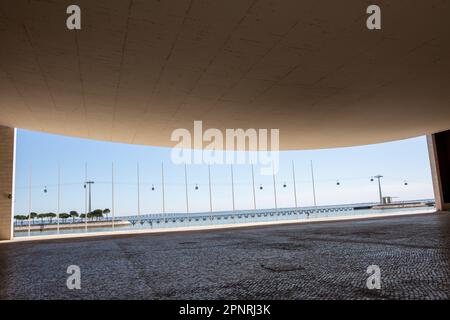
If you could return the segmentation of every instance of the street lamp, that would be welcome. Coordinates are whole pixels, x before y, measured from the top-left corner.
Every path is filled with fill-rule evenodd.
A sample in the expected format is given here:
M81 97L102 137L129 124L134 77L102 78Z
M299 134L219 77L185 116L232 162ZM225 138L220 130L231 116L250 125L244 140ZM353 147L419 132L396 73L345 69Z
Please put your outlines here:
M84 187L85 188L89 187L88 188L88 192L89 194L88 201L88 213L91 213L92 211L92 191L91 187L95 182L93 181L86 181Z
M380 204L384 203L383 202L383 198L381 186L381 178L383 178L383 176L382 175L378 175L374 176L371 180L372 182L374 177L375 178L378 180L379 194Z

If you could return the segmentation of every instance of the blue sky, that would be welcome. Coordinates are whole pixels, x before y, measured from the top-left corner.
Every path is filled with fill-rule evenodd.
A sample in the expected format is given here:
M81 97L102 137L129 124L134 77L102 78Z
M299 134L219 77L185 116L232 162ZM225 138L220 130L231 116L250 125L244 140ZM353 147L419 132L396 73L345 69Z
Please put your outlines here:
M184 176L184 166L174 165L170 157L172 149L94 141L33 132L18 129L17 141L15 214L26 214L28 210L28 186L30 167L32 171L32 212L57 212L58 162L61 167L61 213L73 210L85 212L83 183L87 161L89 179L96 182L93 188L93 208L111 208L111 164L115 163L116 215L129 215L137 213L137 162L140 166L141 194L141 214L160 213L162 209L161 176L161 162L165 164L166 212L186 212ZM401 141L357 147L303 151L280 152L280 170L276 176L278 207L294 207L293 184L291 162L295 163L298 202L300 206L309 206L313 204L311 181L310 160L314 163L315 172L317 205L326 205L378 201L378 191L376 183L370 181L370 177L377 174L383 174L383 194L397 197L402 200L433 198L432 183L425 136ZM208 169L207 165L189 165L188 170L190 212L209 211ZM232 209L230 165L212 165L211 169L213 196L213 207L215 211ZM250 165L234 165L236 209L251 209L253 205ZM274 207L273 181L271 176L261 176L255 165L256 200L258 209ZM200 189L195 190L196 183ZM406 180L409 186L403 185ZM264 190L258 189L261 184ZM43 192L46 186L48 193Z

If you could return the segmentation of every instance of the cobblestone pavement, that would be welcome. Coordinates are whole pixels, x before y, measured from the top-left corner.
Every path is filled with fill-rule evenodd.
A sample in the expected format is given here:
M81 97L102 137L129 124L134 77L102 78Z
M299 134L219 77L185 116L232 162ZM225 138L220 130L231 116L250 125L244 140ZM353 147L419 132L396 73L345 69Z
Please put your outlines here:
M450 215L445 213L354 221L291 225L216 231L153 235L142 235L1 244L0 249L0 299L6 299L247 299L448 299L450 295L450 269L449 264ZM374 264L381 267L382 290L366 289L367 267ZM68 290L66 286L68 265L78 265L81 269L81 290Z

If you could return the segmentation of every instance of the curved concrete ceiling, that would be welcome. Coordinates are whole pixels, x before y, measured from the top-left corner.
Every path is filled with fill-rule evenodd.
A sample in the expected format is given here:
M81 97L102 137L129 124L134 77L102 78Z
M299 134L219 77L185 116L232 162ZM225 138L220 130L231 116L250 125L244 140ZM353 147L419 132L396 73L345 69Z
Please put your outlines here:
M52 133L110 141L171 147L170 134L175 128L192 128L194 120L203 120L203 128L279 128L281 147L285 149L321 148L367 144L422 135L450 128L450 1L439 0L377 1L382 11L382 30L370 31L366 28L366 9L370 2L357 0L338 1L310 0L202 0L153 1L147 0L86 0L68 1L2 0L0 7L0 124ZM75 1L82 9L82 31L71 31L66 28L66 8Z

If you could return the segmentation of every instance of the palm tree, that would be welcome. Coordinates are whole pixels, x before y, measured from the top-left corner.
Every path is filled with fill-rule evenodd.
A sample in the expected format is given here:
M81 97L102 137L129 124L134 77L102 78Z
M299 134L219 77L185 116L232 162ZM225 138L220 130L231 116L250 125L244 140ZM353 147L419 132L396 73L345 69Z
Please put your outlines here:
M70 211L70 216L74 219L72 220L73 224L75 222L75 218L79 216L78 212L76 211Z
M38 214L37 218L38 217L40 220L41 218L41 224L43 224L43 219L47 217L47 214L44 213Z
M54 213L49 213L48 212L47 217L50 218L50 225L52 223L53 217L54 219L57 215Z
M23 215L21 216L20 217L22 221L23 219L22 223L23 225L23 221L25 221L29 219L29 216L27 215Z
M29 218L25 215L17 215L14 217L17 221L21 221L21 225L23 225L23 221L28 219Z
M71 217L71 215L66 213L60 213L59 216L62 220L63 218L63 222L66 223L66 220Z
M92 217L96 217L97 219L103 217L103 210L99 209L97 209L92 212Z
M111 212L110 209L107 208L103 210L103 214L107 215L106 216L106 218L108 218L108 214Z
M32 220L33 225L34 223L34 219L39 215L37 213L33 212L31 212L29 216Z

